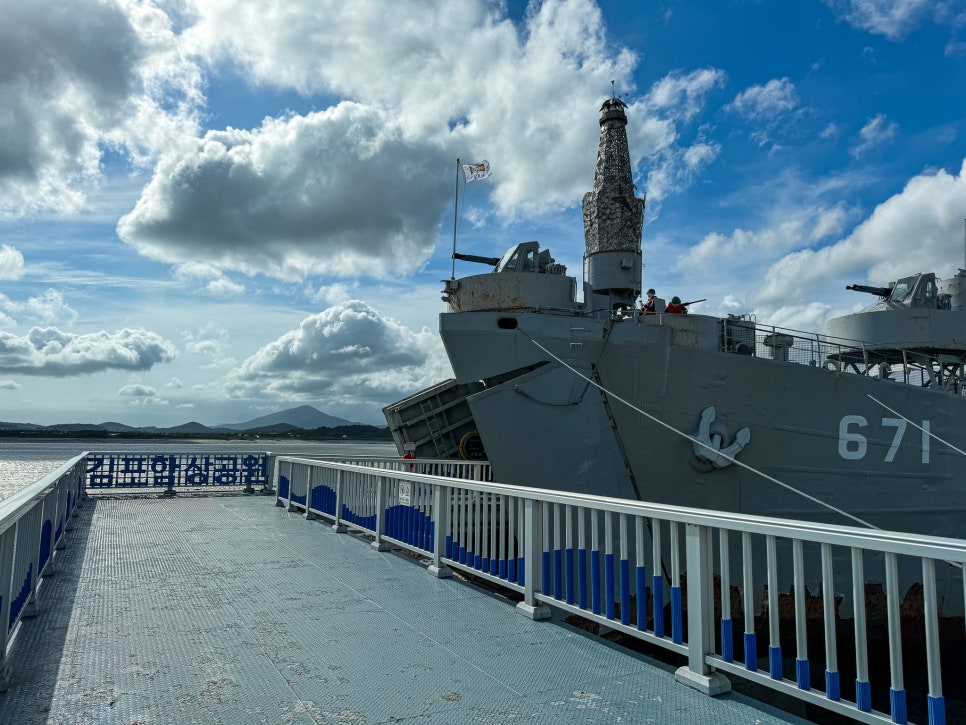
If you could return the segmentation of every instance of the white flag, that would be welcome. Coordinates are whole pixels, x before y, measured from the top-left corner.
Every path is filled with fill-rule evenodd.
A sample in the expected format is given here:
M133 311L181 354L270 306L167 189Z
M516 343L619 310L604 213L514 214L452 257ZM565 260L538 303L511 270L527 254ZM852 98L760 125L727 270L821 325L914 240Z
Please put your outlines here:
M482 162L474 164L461 164L464 173L466 182L470 182L478 180L483 180L487 178L491 175L490 167L487 160L483 160Z

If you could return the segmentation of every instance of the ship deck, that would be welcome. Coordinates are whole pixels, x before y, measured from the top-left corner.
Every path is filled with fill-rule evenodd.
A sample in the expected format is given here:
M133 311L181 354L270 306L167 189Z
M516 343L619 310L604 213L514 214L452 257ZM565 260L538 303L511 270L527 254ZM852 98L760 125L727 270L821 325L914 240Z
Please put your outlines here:
M274 506L272 498L231 494L162 496L92 495L79 510L55 563L55 576L45 576L40 593L40 616L23 621L10 653L11 686L0 698L0 723L306 723L598 722L763 723L806 722L736 691L713 699L675 682L673 667L582 632L559 620L533 621L518 614L511 602L459 578L439 579L419 570L420 563L399 553L378 551L359 537L335 533L329 526Z

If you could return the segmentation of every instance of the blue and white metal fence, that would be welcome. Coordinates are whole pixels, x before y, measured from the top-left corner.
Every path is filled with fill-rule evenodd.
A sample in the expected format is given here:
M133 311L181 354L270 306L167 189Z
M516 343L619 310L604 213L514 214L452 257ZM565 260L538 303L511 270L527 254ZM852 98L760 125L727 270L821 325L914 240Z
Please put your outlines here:
M53 570L56 549L62 548L64 536L72 516L85 497L85 458L80 455L0 503L0 691L6 690L9 684L8 649L19 623L24 618L36 615L42 577Z
M337 531L354 530L371 535L379 548L398 547L424 555L437 577L460 568L523 596L519 607L532 618L548 617L551 609L578 616L687 657L677 679L712 695L729 689L725 674L750 680L862 722L908 722L903 635L925 642L926 691L916 707L932 725L946 723L939 630L940 604L962 614L966 597L962 566L966 561L966 541L707 511L485 483L485 469L470 468L472 481L416 473L325 461L278 457L276 504L330 521ZM882 581L886 607L880 638L866 601L867 580ZM888 675L872 673L869 666L870 633L888 649ZM900 594L921 581L922 599L912 589L917 613L902 621ZM845 662L837 650L849 638L848 621L854 623L854 654ZM946 600L937 597L937 570L941 572ZM852 619L837 616L836 607L851 608ZM743 624L743 636L734 637L735 628Z
M91 489L200 487L257 486L276 493L275 504L330 522L335 530L371 534L374 547L407 549L425 558L436 577L461 569L515 594L522 612L537 619L553 611L572 614L681 655L688 662L677 671L678 680L712 695L729 687L725 674L753 681L862 722L906 722L911 712L933 725L947 722L944 686L962 698L963 682L944 680L942 656L958 656L940 637L940 614L962 616L966 604L966 541L706 511L489 483L487 463L388 459L314 459L241 452L232 463L219 454L83 454L0 504L0 684L7 686L6 652L20 620L35 611L44 572L49 572L72 515ZM877 668L869 655L879 639L889 666ZM913 671L903 655L920 646L924 653ZM922 678L922 694L911 694L906 682Z

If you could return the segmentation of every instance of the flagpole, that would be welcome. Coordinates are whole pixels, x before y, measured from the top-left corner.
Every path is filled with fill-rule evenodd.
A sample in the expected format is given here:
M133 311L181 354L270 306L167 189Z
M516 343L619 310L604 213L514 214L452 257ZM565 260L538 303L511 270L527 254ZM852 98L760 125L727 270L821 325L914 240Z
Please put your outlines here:
M459 157L456 161L456 180L454 206L454 221L453 244L452 266L451 279L455 279L455 258L456 250L457 228L458 198L460 163Z

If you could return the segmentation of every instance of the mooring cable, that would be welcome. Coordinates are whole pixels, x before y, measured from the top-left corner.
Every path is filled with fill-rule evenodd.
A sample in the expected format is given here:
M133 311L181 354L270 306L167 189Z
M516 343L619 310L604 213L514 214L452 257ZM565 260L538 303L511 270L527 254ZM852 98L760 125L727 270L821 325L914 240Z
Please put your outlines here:
M611 391L605 388L573 367L517 327L520 333L553 359L576 375L614 399L657 424L695 444L707 449L713 453L750 472L782 487L835 513L871 529L881 530L880 528L854 515L790 485L766 473L744 463L674 427L645 411Z

